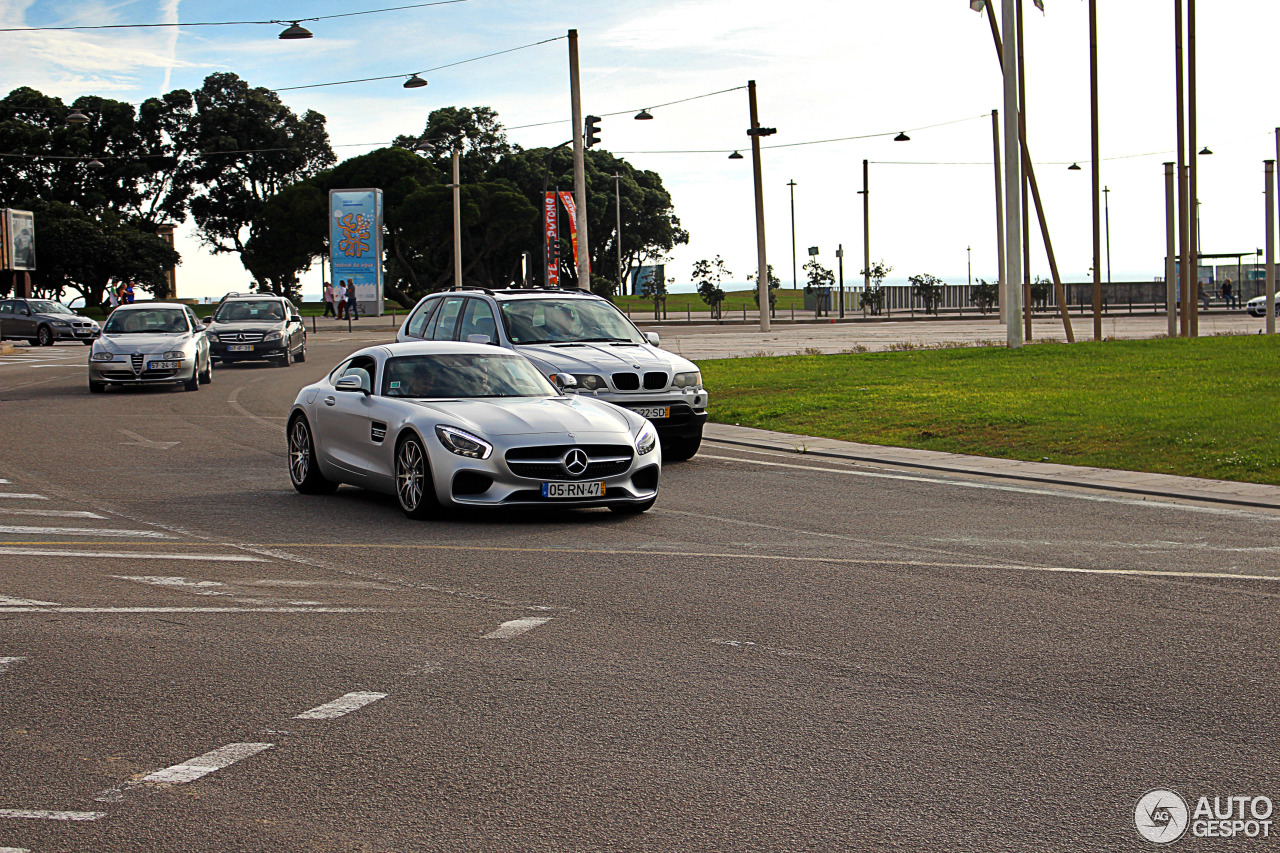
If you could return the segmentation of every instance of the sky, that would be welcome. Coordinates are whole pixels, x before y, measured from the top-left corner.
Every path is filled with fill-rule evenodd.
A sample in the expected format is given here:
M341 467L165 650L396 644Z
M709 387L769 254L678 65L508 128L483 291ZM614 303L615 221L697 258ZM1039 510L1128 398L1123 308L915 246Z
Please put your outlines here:
M601 147L661 176L691 241L672 256L666 276L686 290L694 261L721 256L738 283L756 268L756 250L746 82L756 80L761 125L778 128L762 152L768 259L787 288L792 282L792 191L797 266L815 245L824 266L837 269L836 247L845 247L845 284L860 280L862 249L862 160L869 160L870 255L894 267L889 283L927 272L955 284L997 278L991 109L1001 107L1003 85L987 21L963 0L588 0L467 0L431 7L304 22L315 38L282 42L278 24L0 33L0 92L27 85L68 102L90 93L135 103L175 88L197 88L207 74L230 70L255 85L279 90L362 77L409 74L552 38L543 45L425 73L428 87L404 90L399 79L279 92L291 109L323 113L339 160L385 146L397 135L421 132L433 108L490 105L522 147L553 146L571 137L567 29L578 29L584 113L625 113L602 120ZM1111 279L1148 282L1164 272L1164 161L1175 159L1174 12L1168 0L1099 3L1100 163L1108 193ZM1200 3L1197 20L1198 145L1214 152L1198 158L1202 252L1253 252L1264 245L1263 160L1276 158L1279 115L1265 112L1274 64L1271 34L1280 29L1280 3L1257 0ZM1088 281L1092 262L1087 3L1083 0L1045 0L1045 14L1026 4L1027 135L1060 271L1066 281ZM196 0L0 0L0 27L298 19L386 8L375 0L256 2ZM187 224L180 231L179 296L212 296L247 287L251 279L235 257L208 255ZM1031 274L1049 275L1038 230L1032 230ZM319 292L319 268L303 278L307 299ZM630 117L649 107L653 122ZM904 129L911 141L892 141Z

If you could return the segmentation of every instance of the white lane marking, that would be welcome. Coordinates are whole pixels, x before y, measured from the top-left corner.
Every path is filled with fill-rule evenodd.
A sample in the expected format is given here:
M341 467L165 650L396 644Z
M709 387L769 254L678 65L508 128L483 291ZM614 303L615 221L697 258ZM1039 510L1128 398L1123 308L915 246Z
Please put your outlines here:
M760 460L700 453L697 458L835 474L894 480L1045 496L1159 509L1173 509L1202 514L1239 516L1276 521L1278 516L1245 507L1220 507L1171 502L1156 495L1154 499L1083 493L1069 490L1073 488L1089 489L1097 487L1089 482L1072 483L1060 490L989 483L946 478L945 473L932 477L770 462ZM832 463L852 465L868 465L873 463L832 459ZM990 475L980 470L964 473L954 473L954 477ZM755 451L744 451L765 455L784 455ZM1188 495L1187 500L1196 500L1194 496Z
M88 511L31 509L0 508L0 514L54 517L79 518L104 519L104 516Z
M517 636L533 629L551 620L550 617L525 617L505 622L497 629L485 635L483 639L507 639Z
M238 400L241 391L245 390L248 386L246 385L233 390L229 396L227 401L230 406L241 415L259 424L277 432L280 430L280 424L272 422L247 410ZM253 380L254 383L262 381L262 378Z
M271 743L233 743L189 760L154 772L140 779L138 783L181 784L188 783L209 774L225 768L243 759L255 755L273 747Z
M25 848L5 847L0 847L0 853L32 853L29 849Z
M11 547L0 549L0 555L20 555L122 559L160 559L233 562L267 562L261 558L250 556L160 553L111 552L42 549Z
M52 602L28 599L15 598L7 596L0 595L0 607L21 606L57 606L57 602Z
M121 429L117 431L128 438L132 439L132 441L119 443L123 446L137 446L149 449L154 449L167 450L181 442L175 441L157 441L148 439L135 432L128 430Z
M4 673L8 671L11 665L19 663L27 660L27 657L0 657L0 673Z
M107 816L105 812L87 812L7 809L0 809L0 818L16 818L73 821L93 821Z
M0 533L15 534L48 535L101 536L115 536L145 538L167 539L174 538L167 534L156 531L142 530L125 530L109 528L45 527L14 525L0 525Z
M4 478L0 478L0 484L7 484L11 482L8 479Z
M169 606L108 607L32 607L5 607L3 613L24 613L29 612L56 613L111 614L173 613L360 613L389 612L384 608L303 607L191 607Z
M345 715L386 697L388 694L376 692L351 692L335 700L304 712L295 716L294 719L312 719L321 720L334 719Z
M36 500L48 500L47 497L39 494L29 493L0 493L0 499L13 499Z
M212 581L195 581L182 577L156 576L125 576L113 575L114 578L163 587L177 588L197 595L212 596L222 596L232 594L223 583Z

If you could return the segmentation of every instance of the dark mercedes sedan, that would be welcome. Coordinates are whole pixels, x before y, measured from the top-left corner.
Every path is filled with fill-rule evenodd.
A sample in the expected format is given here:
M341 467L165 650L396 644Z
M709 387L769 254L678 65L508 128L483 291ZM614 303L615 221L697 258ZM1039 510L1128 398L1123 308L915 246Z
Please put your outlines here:
M306 331L296 307L286 298L270 294L231 294L223 299L212 316L203 318L213 358L224 363L245 360L269 360L277 366L286 367L295 361L302 362L306 360Z

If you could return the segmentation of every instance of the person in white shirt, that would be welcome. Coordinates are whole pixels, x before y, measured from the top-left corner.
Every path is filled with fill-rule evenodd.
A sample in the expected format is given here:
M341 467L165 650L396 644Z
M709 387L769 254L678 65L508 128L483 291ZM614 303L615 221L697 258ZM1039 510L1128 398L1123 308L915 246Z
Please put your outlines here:
M325 305L323 317L328 317L335 316L333 300L334 297L332 285L326 281L324 286L323 295L323 300Z
M337 319L342 319L345 317L346 291L345 284L340 281L337 286L333 288L333 297L336 308L336 315Z

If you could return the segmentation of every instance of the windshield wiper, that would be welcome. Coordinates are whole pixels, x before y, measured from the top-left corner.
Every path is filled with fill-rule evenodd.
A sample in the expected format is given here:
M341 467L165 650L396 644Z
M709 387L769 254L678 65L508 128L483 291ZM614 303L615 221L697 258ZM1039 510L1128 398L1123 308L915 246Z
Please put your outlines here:
M626 339L622 339L614 337L600 337L598 338L586 338L578 339L578 342L585 343L595 343L604 342L608 343L617 342L627 342Z
M641 346L640 342L618 340L612 343L611 342L611 346Z

